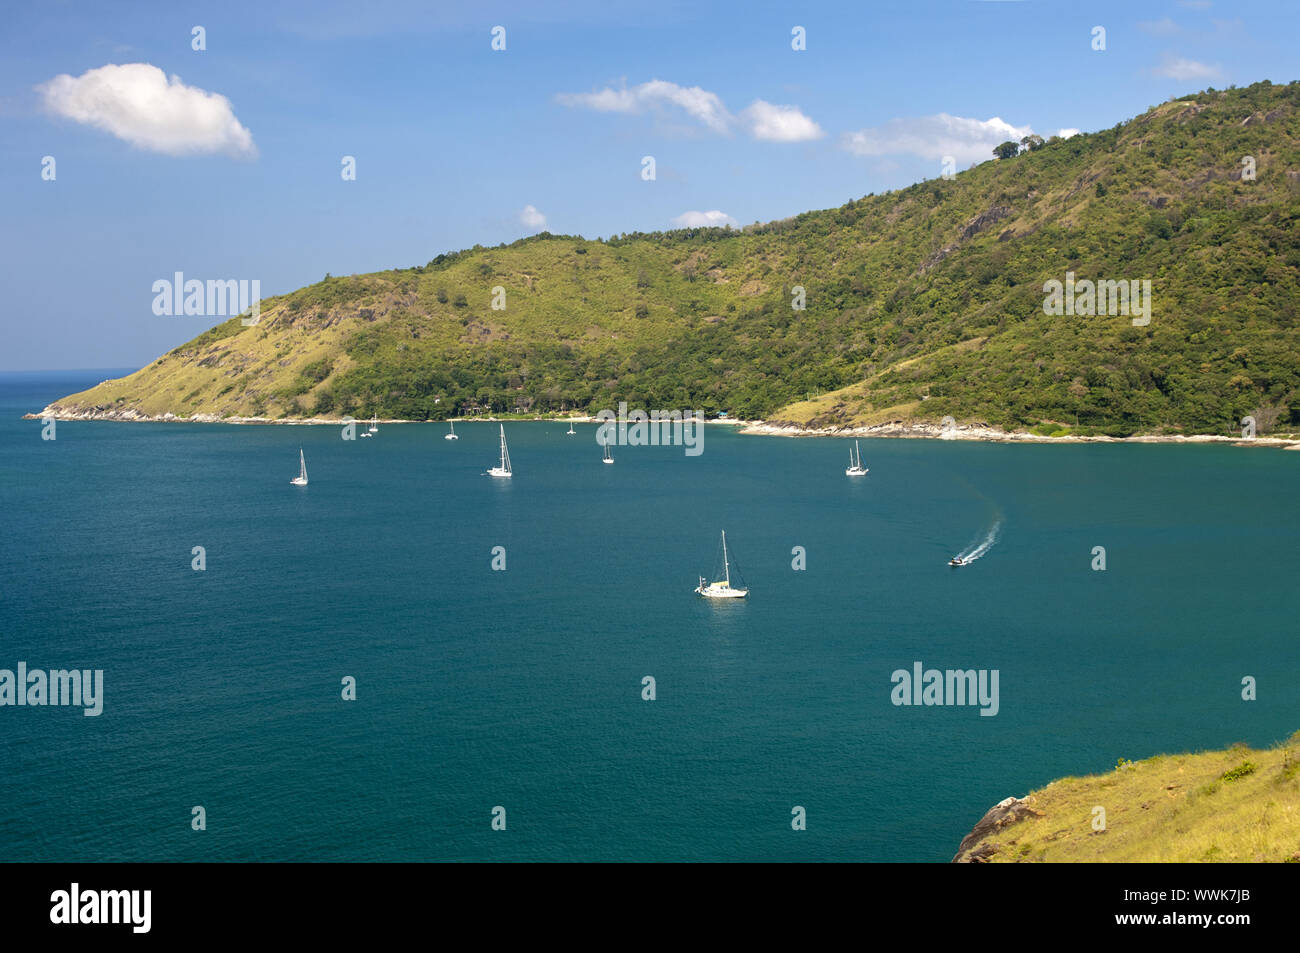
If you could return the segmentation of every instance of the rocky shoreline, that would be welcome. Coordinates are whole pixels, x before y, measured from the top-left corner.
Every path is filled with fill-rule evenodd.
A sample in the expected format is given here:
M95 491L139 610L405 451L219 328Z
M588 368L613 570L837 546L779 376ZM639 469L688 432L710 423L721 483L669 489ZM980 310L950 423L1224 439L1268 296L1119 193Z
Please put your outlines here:
M1030 443L1187 443L1195 444L1218 443L1245 446L1261 446L1300 449L1300 437L1251 437L1212 435L1138 435L1125 437L1069 435L1047 436L1021 431L1008 431L982 424L960 425L949 427L921 422L895 421L871 426L847 427L806 428L792 423L755 421L745 423L740 433L792 437L820 436L869 438L908 438Z
M1213 435L1139 435L1127 437L1064 435L1046 436L1020 431L1008 431L982 424L943 426L929 423L896 421L869 426L807 428L794 423L721 419L704 421L709 424L737 427L740 434L789 437L825 437L931 439L1053 444L1086 443L1120 443L1223 444L1300 450L1300 437L1252 437ZM52 419L64 421L105 421L159 423L204 423L285 425L343 425L346 421L340 417L279 418L251 417L204 414L182 417L173 414L149 415L134 409L112 410L101 408L71 411L51 404L39 413L24 414L23 419ZM588 423L598 420L590 416L514 417L455 417L456 422L545 421ZM386 419L379 422L387 424L442 423L438 421Z

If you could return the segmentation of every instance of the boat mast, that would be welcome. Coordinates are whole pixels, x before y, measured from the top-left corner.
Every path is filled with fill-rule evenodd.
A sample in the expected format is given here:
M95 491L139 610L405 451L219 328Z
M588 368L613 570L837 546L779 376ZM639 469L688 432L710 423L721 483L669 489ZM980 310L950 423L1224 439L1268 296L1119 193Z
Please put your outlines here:
M725 540L725 531L722 531L722 542L724 557L724 570L725 580L727 588L730 588L729 569L729 565Z

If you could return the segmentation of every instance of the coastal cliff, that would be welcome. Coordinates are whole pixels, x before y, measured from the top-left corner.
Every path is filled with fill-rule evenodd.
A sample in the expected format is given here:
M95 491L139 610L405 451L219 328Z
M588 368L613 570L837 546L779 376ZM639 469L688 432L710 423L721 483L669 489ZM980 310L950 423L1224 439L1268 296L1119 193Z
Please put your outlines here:
M1116 769L1105 774L1060 779L1022 798L1008 797L991 808L960 843L953 863L1038 862L1300 862L1300 736L1300 732L1272 749L1254 750L1240 743L1222 751L1157 756L1136 762L1120 759Z

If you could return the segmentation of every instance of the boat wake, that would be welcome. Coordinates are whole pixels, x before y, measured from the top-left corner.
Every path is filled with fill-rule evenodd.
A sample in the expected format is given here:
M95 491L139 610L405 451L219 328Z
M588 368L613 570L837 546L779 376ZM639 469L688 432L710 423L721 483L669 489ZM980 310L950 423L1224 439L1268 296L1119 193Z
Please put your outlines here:
M968 564L982 557L995 545L998 540L1003 521L999 518L981 541L969 547L957 557L963 565Z

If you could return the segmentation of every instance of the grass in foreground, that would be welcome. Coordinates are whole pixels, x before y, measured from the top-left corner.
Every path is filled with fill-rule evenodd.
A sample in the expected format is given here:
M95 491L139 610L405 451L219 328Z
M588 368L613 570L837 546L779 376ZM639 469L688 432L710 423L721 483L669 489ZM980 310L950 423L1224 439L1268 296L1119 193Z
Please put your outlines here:
M1300 735L1299 731L1286 742L1269 750L1252 750L1241 743L1223 751L1157 756L1136 763L1122 759L1115 770L1103 775L1061 779L1032 794L1030 804L1041 816L1030 815L983 840L998 849L985 859L996 862L1300 862ZM1093 830L1096 807L1105 809L1105 830Z

